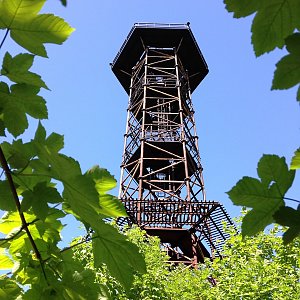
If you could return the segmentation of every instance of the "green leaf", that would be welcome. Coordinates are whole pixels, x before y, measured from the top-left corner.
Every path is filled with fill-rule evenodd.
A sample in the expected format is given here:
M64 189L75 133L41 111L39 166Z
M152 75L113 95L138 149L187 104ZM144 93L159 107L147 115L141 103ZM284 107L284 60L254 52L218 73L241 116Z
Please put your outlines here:
M300 55L300 33L298 32L291 35L286 38L286 47L289 53L297 55Z
M287 89L292 87L300 83L300 60L299 55L294 55L290 54L288 55L283 57L276 65L276 69L274 73L274 76L272 84L272 89Z
M1 248L0 249L0 269L3 270L8 270L12 269L12 268L14 264L12 260L7 256L6 251L5 249Z
M290 227L289 228L285 233L284 232L283 239L284 243L286 244L290 243L293 239L300 235L300 210L296 210L290 207L282 207L277 211L275 212L274 217L275 221L281 225Z
M94 166L94 167L87 171L87 175L94 180L96 184L96 188L99 193L99 194L103 194L112 189L116 186L116 181L114 177L109 173L107 169L100 168L99 166Z
M259 162L257 170L261 180L249 177L243 177L228 193L229 197L235 205L238 205L253 208L252 211L248 212L243 221L242 230L243 236L248 235L252 235L264 229L265 227L273 222L273 215L284 203L283 197L293 182L294 178L295 172L291 170L289 171L284 158L273 155L264 155Z
M294 171L289 170L284 157L279 157L276 155L263 155L258 164L257 172L260 178L262 183L267 187L269 187L271 183L275 184L277 189L282 197L292 185L295 175Z
M290 169L295 170L300 168L300 148L296 150L293 157L291 162Z
M5 275L1 275L0 278L0 300L14 300L19 298L17 297L21 294L21 290L17 283L13 280Z
M125 236L119 234L115 228L102 222L95 225L96 231L94 235L93 241L94 263L96 268L102 266L103 262L106 264L112 276L114 276L126 289L130 289L133 279L133 272L132 265L139 273L145 273L146 269L145 263L143 257L139 252L137 247L126 240Z
M24 83L38 87L43 87L49 89L39 75L36 74L29 71L29 69L32 65L35 56L28 54L19 54L12 58L12 56L7 52L4 57L2 67L1 74L6 76L12 81L19 83Z
M61 2L63 6L67 6L67 0L60 0L60 2Z
M15 137L23 133L28 126L28 122L27 120L26 113L37 119L43 119L48 117L47 109L45 101L42 97L38 96L39 88L32 86L24 84L16 84L11 86L11 91L9 91L8 86L3 82L0 87L0 107L2 107L3 116L3 120L5 125L10 133L12 133Z
M48 114L45 100L40 96L37 95L40 89L36 87L25 84L16 84L11 86L11 95L16 98L14 99L17 101L23 104L26 112L28 114L34 118L39 119L46 119L48 116Z
M37 131L36 129L36 131L34 139L36 142L43 143L45 141L46 137L46 131L44 127L43 126L39 120Z
M276 0L272 1L267 1L262 9L259 9L253 21L252 26L252 42L256 56L260 56L264 53L272 51L276 47L282 48L285 44L285 40L300 24L299 18L300 12L300 2L297 0Z
M10 211L14 211L16 210L16 206L15 201L13 197L11 189L9 184L7 180L3 181L0 181L0 200L1 198L0 204L0 208L1 210Z
M33 211L39 219L43 220L47 217L49 210L48 203L62 203L63 201L59 193L55 188L51 187L50 188L46 182L41 182L36 185L32 191L28 190L22 194L23 198L21 205L21 209L23 212L26 211L32 206Z
M10 166L10 168L14 169L25 168L28 164L31 158L33 158L36 154L34 146L31 142L23 144L22 140L20 139L13 141L12 145L6 142L5 142L1 144L1 147L8 162Z
M233 17L238 18L245 17L252 14L258 10L263 4L263 1L251 0L224 0L225 5L228 12L234 12Z
M109 194L105 193L110 190L116 186L116 181L114 177L105 169L103 169L98 166L95 166L89 170L86 175L94 181L97 192L98 191L100 198L100 213L109 217L122 217L122 216L126 217L127 215L126 211L123 205L120 200Z
M11 37L21 46L33 53L40 56L47 57L47 53L43 44L46 43L62 44L69 36L74 30L72 27L61 18L50 14L43 14L37 16L31 20L24 22L16 22L11 30Z
M0 220L0 232L4 234L10 234L10 233L20 229L21 225L21 222L20 217L18 212L8 212L4 214ZM36 219L36 216L32 215L33 214L24 213L25 218L27 222L28 223L29 223Z
M10 36L21 46L33 53L41 56L48 57L43 43L49 43L62 44L74 30L63 19L50 14L45 14L37 15L44 4L46 0L29 1L31 0L2 0L0 8L0 28L6 28L10 29Z
M36 1L28 0L2 0L0 3L0 28L4 29L7 28L11 28L16 20L25 20L33 18L41 9L46 1L47 0L34 0Z

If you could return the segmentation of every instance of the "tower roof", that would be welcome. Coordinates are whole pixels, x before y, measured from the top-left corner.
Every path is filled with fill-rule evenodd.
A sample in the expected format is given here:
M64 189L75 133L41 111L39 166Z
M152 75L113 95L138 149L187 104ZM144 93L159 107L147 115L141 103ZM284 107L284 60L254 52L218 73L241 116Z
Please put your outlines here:
M188 24L168 24L146 23L135 23L111 65L112 70L127 93L129 94L130 82L132 69L138 61L143 53L146 47L163 48L177 48L180 59L184 67L188 72L191 91L195 90L198 85L208 73L208 68L198 45Z

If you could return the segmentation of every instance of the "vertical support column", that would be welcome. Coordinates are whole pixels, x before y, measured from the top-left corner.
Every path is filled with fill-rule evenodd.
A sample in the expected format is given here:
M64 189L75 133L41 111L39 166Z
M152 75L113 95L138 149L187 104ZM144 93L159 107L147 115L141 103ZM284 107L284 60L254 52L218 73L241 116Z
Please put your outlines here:
M120 180L119 194L118 198L122 200L123 182L124 170L124 166L125 156L126 152L127 138L129 127L130 110L132 93L133 78L133 74L132 73L131 79L129 97L127 110L126 129L124 136L124 142L123 153L121 169Z
M199 156L199 162L200 160L200 155L198 141L198 137L196 128L195 124L194 111L192 104L192 100L190 104L192 108L191 119L192 117L192 119L194 135L194 141L197 152ZM203 197L202 201L206 201L206 192L204 186L204 181L202 169L201 167L200 172L200 182L202 189L202 197ZM188 96L191 101L191 91L189 81L188 74L187 72L187 77L188 95Z
M150 49L146 48L145 53L145 57L144 84L143 88L144 92L143 97L142 114L141 135L140 139L141 143L140 161L139 164L140 168L139 177L138 198L137 205L137 224L140 225L141 223L141 201L143 198L143 180L142 178L143 174L144 160L145 138L145 130L146 110L146 106L147 86L147 82L148 60L148 54L149 50Z
M186 144L186 138L184 128L184 121L183 110L181 92L181 88L179 75L179 69L177 51L175 47L174 49L175 63L176 75L176 79L177 93L179 101L179 112L180 118L181 134L181 138L182 142L184 159L185 177L185 183L187 191L187 200L189 201L191 200L190 181L188 169L187 155Z

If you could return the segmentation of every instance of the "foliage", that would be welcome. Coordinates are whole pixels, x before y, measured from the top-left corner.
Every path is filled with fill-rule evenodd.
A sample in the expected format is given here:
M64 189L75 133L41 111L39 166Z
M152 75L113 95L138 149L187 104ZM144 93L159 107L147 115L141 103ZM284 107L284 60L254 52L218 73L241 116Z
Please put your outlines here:
M205 264L201 264L197 270L193 269L184 265L172 266L167 262L167 256L160 248L159 240L155 237L146 236L144 232L135 227L127 231L128 236L138 247L145 256L147 270L146 274L135 274L132 288L128 291L121 287L110 275L105 266L96 269L96 279L105 291L107 299L129 299L133 300L142 299L181 299L185 300L202 299L298 299L300 295L299 277L300 273L300 262L298 256L300 245L299 238L286 247L282 245L279 228L274 228L267 234L261 233L252 238L247 237L243 239L240 234L236 234L235 230L227 229L232 233L224 248L223 259L207 260ZM94 270L91 256L92 248L88 243L76 248L75 255L76 259L83 260L86 264L87 269Z
M257 56L273 51L276 48L286 48L288 55L284 56L276 65L272 85L272 89L287 89L292 87L298 85L297 100L300 101L300 62L299 58L300 54L300 2L297 0L270 0L266 1L256 0L224 0L226 8L229 12L233 12L234 18L240 18L255 14L252 24L252 42L254 51ZM244 219L242 229L243 235L253 235L262 230L270 223L275 222L291 228L284 234L284 242L288 243L300 234L300 205L298 210L290 207L285 207L285 200L292 200L300 203L299 200L285 198L285 194L293 182L294 175L294 171L288 171L285 163L285 159L274 155L265 155L261 159L258 165L258 174L261 180L258 180L254 178L244 177L227 193L234 204L253 208ZM295 170L300 168L300 152L298 148L292 160L290 169Z
M78 162L74 159L61 153L64 146L63 136L56 133L47 134L40 120L48 118L46 102L39 94L41 88L48 89L46 84L39 75L30 71L36 55L47 57L45 43L61 44L67 39L74 29L61 18L50 14L38 14L46 0L0 0L0 29L6 30L0 46L1 50L9 33L14 41L31 53L21 53L15 56L5 52L2 63L0 89L0 135L6 140L0 144L0 160L2 171L0 185L0 209L5 212L0 221L0 269L7 270L6 275L2 272L0 284L0 299L98 299L101 292L95 281L95 273L85 269L83 263L73 259L73 252L77 246L88 241L92 243L95 266L105 263L108 269L127 290L132 283L134 270L145 272L145 262L137 246L131 243L113 227L103 221L108 217L126 216L126 212L118 199L107 192L116 186L116 181L108 171L97 166L83 173ZM86 237L78 243L63 249L58 246L61 241L60 233L64 226L61 220L68 214L73 215L84 224L87 231ZM35 136L29 141L24 141L19 137L29 126L28 116L39 121Z

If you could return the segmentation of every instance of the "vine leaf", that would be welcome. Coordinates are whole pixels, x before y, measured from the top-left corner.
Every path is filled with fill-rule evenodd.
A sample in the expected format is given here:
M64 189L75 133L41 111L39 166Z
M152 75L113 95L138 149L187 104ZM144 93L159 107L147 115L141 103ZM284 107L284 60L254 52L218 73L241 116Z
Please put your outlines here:
M286 37L293 33L293 31L298 27L299 29L300 2L297 0L279 0L275 1L266 1L266 2L261 9L259 9L253 21L252 26L252 42L256 56L259 56L267 52L271 51L277 47L281 48L284 46Z
M300 148L296 150L292 159L290 169L291 169L295 170L300 168Z
M251 208L253 209L244 217L242 225L242 231L243 237L247 235L251 236L262 230L274 221L273 215L284 203L283 197L292 184L295 176L295 171L289 170L284 158L273 155L263 155L258 164L257 171L260 180L252 177L244 177L227 193L234 204Z
M25 84L15 84L10 87L10 91L6 83L0 81L0 106L2 109L3 117L3 121L8 131L15 137L23 133L28 126L28 121L26 115L27 113L34 118L41 119L46 119L48 115L46 104L45 100L40 96L36 95L38 94L40 88Z
M233 17L238 18L245 17L252 14L258 10L262 5L262 1L252 0L224 0L225 5L226 3L226 8L228 12L234 12Z
M62 44L74 30L72 27L61 18L50 14L43 14L37 15L45 2L45 0L32 1L30 0L4 0L0 2L0 29L9 29L11 37L15 40L15 42L29 51L37 55L47 57L47 54L43 43L49 43Z
M48 89L45 83L40 76L36 74L29 71L33 63L34 59L34 55L28 54L27 53L19 54L14 57L12 57L7 51L3 60L1 74L6 76L12 81L16 83L23 83L41 88L42 87Z
M295 85L300 83L300 58L299 60L300 52L300 33L295 33L286 39L286 46L289 54L285 56L276 64L276 68L272 84L272 89L287 89L292 87Z
M141 273L146 273L146 266L143 257L139 252L137 246L126 240L125 236L119 234L116 228L102 222L100 223L94 224L96 230L93 241L93 251L95 255L94 264L96 268L101 266L104 263L106 263L111 275L115 277L126 289L130 289L133 279L133 273L132 266L137 271ZM96 255L97 253L101 253L101 255Z
M281 225L290 227L289 228L284 234L283 237L284 244L288 244L289 243L295 238L300 235L300 211L298 206L298 210L296 210L290 207L281 207L276 213L275 211L274 217L275 221Z

